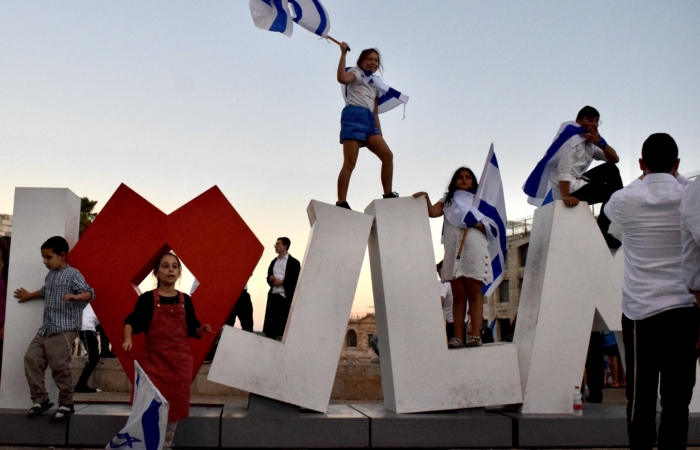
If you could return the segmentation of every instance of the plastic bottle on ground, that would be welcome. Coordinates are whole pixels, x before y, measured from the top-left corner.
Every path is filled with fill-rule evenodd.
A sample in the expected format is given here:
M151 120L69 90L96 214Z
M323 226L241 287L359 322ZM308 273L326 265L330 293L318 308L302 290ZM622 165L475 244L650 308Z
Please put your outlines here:
M576 386L573 395L573 409L572 411L574 415L578 416L582 416L583 411L582 398L580 388L580 386Z

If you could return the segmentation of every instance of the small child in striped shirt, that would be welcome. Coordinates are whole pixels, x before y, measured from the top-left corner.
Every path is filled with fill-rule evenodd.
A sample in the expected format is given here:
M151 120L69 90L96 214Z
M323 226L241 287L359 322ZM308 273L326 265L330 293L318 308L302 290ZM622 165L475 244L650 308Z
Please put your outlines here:
M59 406L54 415L54 420L64 420L74 412L72 373L70 368L72 347L82 324L82 312L88 302L94 300L94 290L88 285L78 270L70 266L66 260L69 249L68 243L63 237L53 236L40 247L44 265L49 269L43 288L32 293L23 288L16 289L14 295L21 303L35 299L45 298L45 304L42 325L29 346L24 358L25 371L33 404L26 417L32 418L38 416L52 407L45 385L45 372L47 365L52 368L52 376L59 390Z

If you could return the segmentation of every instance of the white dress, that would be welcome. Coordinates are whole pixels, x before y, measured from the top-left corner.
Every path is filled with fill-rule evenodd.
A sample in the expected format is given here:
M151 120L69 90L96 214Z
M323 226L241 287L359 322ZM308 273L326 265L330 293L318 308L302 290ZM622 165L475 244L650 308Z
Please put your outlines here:
M479 280L487 284L493 282L493 277L487 239L486 234L475 228L469 228L467 234L459 261L457 255L465 229L455 226L445 219L443 229L444 258L441 281L446 282L461 277L465 277Z

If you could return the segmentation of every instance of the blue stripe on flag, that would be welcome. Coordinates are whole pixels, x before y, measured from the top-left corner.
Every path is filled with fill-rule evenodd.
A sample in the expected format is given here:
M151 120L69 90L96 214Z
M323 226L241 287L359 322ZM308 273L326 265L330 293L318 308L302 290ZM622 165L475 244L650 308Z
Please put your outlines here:
M295 16L293 19L294 22L298 23L301 18L302 18L303 12L301 7L296 0L288 0L288 2L292 4L294 11Z
M322 35L323 31L325 31L327 22L327 19L322 6L318 0L312 0L317 9L320 19L319 27L318 28L315 33L318 35Z
M553 192L550 188L546 195L541 206L543 206L554 201L553 196Z
M507 250L505 225L497 209L493 206L481 200L478 209L481 212L486 216L495 222L498 228L498 237L499 241L504 257L504 261L506 258ZM494 279L496 278L496 274L494 272Z
M499 168L499 167L495 153L496 152L494 152L490 162L492 164L497 168Z
M142 414L142 422L144 441L147 450L157 450L160 440L159 417L159 409L162 404L153 398L147 410Z
M276 18L268 30L277 32L284 33L287 27L287 14L283 7L282 8L281 0L271 0L274 4L274 6L277 12ZM269 0L262 0L269 4L270 0Z
M568 125L564 130L549 147L544 157L540 160L535 168L528 178L523 187L523 191L530 197L537 198L538 191L540 186L542 176L546 166L549 161L557 152L564 143L574 136L580 134L583 129L582 127L572 125Z

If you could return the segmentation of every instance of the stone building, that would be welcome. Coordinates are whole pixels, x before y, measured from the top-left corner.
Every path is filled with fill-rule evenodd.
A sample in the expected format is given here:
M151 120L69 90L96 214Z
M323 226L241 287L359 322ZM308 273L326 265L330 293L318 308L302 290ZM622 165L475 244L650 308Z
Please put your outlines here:
M12 215L4 214L0 214L0 237L11 237L12 231Z
M376 322L373 308L365 314L357 313L352 314L348 324L339 363L368 363L373 358L377 356L372 349L369 343L370 339L376 334Z

